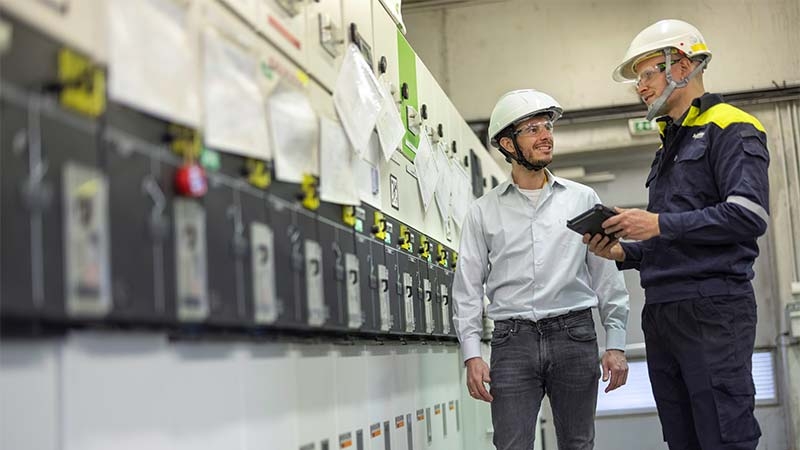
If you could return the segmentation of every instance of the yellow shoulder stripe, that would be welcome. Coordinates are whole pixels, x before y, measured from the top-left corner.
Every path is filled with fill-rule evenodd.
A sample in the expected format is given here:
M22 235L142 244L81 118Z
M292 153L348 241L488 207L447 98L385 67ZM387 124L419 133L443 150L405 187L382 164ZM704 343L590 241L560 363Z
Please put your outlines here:
M702 114L697 115L699 111L697 107L692 106L682 126L701 126L712 123L723 129L732 124L741 123L747 123L752 125L761 132L766 132L760 121L753 116L731 105L724 103L720 103L711 107Z

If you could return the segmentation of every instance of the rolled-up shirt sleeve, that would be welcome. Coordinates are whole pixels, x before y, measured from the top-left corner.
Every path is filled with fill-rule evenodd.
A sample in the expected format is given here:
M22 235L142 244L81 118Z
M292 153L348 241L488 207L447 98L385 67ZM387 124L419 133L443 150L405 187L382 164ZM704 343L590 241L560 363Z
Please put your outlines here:
M488 248L484 237L479 208L474 203L463 223L459 251L459 255L453 284L454 314L453 318L464 361L480 356L480 341L482 329L482 317L484 293L484 287L488 274Z

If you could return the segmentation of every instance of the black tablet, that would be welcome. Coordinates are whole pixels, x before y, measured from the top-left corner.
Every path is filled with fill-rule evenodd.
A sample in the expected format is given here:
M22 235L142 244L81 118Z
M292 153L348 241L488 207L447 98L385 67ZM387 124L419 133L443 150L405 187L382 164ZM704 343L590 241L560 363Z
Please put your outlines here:
M596 204L595 206L575 217L567 221L567 227L576 232L582 235L589 233L590 235L601 234L606 236L613 240L615 237L611 235L606 235L601 225L605 220L617 214L615 211L601 204Z

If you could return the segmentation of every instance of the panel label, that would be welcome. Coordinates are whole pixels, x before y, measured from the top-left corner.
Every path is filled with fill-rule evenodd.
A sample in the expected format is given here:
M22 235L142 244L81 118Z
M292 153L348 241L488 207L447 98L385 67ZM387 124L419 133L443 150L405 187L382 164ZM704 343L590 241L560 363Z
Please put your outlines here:
M250 226L250 249L252 273L252 285L255 314L255 321L260 324L269 324L274 322L280 313L276 298L274 263L274 234L270 227L262 223L254 222Z
M66 306L68 314L72 316L95 317L104 316L111 308L111 290L109 252L108 185L104 175L96 169L68 162L64 169L63 177L64 227L64 259Z

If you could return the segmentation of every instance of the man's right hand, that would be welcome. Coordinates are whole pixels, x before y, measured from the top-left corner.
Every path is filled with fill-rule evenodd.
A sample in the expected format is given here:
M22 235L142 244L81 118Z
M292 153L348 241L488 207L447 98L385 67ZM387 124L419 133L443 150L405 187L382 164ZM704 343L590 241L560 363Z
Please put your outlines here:
M625 253L622 247L616 239L611 239L601 234L597 234L592 237L590 234L585 234L583 238L583 242L588 245L589 251L603 258L620 262L623 262L625 258Z
M484 383L491 383L489 367L481 357L475 357L466 361L467 373L467 387L471 397L488 402L490 402L494 399L486 388Z

